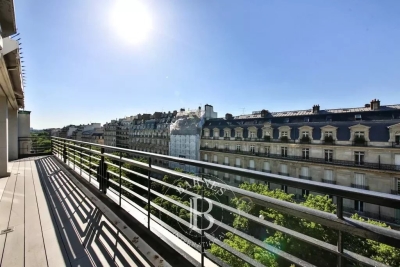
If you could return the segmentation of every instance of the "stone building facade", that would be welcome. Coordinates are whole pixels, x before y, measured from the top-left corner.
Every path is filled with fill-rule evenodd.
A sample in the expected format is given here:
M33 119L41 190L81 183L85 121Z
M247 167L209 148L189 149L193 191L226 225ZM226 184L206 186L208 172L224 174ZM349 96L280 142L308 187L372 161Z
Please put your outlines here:
M321 110L318 104L309 110L303 110L283 112L269 112L265 110L248 115L234 117L230 114L226 114L225 118L207 120L203 128L201 146L201 160L210 162L304 179L387 193L399 194L400 190L400 105L393 105L381 106L379 100L372 100L371 103L359 108ZM346 199L344 201L345 211L359 213L365 216L400 223L400 210L393 209ZM236 176L209 170L203 170L217 176L229 184L236 186L245 181L252 183L259 182L245 177ZM270 184L271 189L280 188L289 193L295 194L299 200L311 192L298 188L289 188L284 185Z

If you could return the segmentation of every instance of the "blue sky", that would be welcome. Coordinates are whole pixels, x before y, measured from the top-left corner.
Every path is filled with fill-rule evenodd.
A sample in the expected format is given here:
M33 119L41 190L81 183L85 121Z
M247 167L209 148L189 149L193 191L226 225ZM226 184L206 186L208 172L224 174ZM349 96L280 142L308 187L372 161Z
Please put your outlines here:
M131 44L115 32L110 15L114 2L110 0L91 0L45 1L15 0L18 28L20 33L27 76L26 99L26 109L31 111L31 126L35 128L60 127L69 124L96 122L104 123L112 119L139 113L174 110L181 108L193 108L206 104L212 104L221 117L227 112L237 115L257 110L265 109L277 111L311 108L315 104L320 104L321 109L362 106L373 98L379 98L382 104L396 104L400 102L400 1L328 0L277 1L267 0L155 0L143 1L152 16L153 28L148 39L140 44Z

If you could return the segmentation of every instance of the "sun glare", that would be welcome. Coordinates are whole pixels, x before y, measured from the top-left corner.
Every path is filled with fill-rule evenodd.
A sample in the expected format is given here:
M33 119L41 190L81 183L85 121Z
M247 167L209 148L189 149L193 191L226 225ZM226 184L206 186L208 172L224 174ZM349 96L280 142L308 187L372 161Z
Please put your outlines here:
M152 22L150 14L148 11L146 6L141 1L137 0L116 0L114 8L112 14L112 21L116 31L125 39L129 42L135 44L140 43L146 40L152 28Z

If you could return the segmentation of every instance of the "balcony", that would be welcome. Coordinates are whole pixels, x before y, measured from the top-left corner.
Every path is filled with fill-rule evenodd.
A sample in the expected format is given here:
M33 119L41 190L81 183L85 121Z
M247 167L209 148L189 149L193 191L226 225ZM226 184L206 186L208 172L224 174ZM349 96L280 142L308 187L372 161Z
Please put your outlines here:
M351 187L359 189L368 190L369 190L369 186L364 185L360 185L352 183L351 182Z
M262 157L269 158L287 160L296 161L309 162L321 164L333 165L342 166L363 168L370 169L375 169L393 171L400 171L400 166L398 165L390 164L372 163L361 161L354 161L329 159L325 159L325 157L321 158L308 157L287 155L288 154L277 154L253 152L249 151L223 150L217 150L209 148L201 147L201 150L206 150L220 152L245 155Z
M322 179L320 180L324 183L332 184L336 184L336 181L332 180Z
M309 176L299 175L300 180L301 179L308 180L312 180L312 177Z
M392 188L391 193L391 194L398 195L400 195L400 191L396 190L393 190Z
M0 202L0 211L12 210L7 221L26 220L26 224L17 224L6 232L6 239L0 239L5 245L1 266L17 266L15 260L19 261L21 266L31 258L40 261L37 266L90 266L94 262L99 266L117 265L122 266L226 266L219 257L211 253L209 242L246 264L261 266L258 262L223 242L225 237L215 237L213 229L194 230L195 236L185 234L184 228L192 225L180 216L178 212L190 212L190 207L159 191L163 187L179 193L181 189L173 183L176 179L166 180L154 178L153 174L165 175L199 185L206 191L209 183L196 176L153 165L154 160L190 165L248 178L263 182L274 183L335 196L338 204L336 214L325 212L241 189L217 182L212 183L212 188L231 192L245 198L250 198L257 207L274 209L291 218L304 219L330 228L335 236L337 232L381 242L400 249L400 236L398 231L343 217L343 198L355 199L377 205L395 208L400 205L400 196L378 193L346 187L327 184L255 171L250 176L248 170L221 165L212 165L203 162L112 147L113 152L122 152L146 158L149 162L140 162L131 158L119 157L105 151L105 146L58 138L52 138L52 156L38 157L28 160L12 162L11 174L6 185L0 179L0 186L6 187ZM281 248L269 245L251 233L232 228L229 216L213 217L213 223L221 233L233 232L244 240L288 263L303 266L318 266L316 259L333 263L349 258L361 264L373 266L382 266L379 262L345 249L341 250L333 245L246 212L214 200L212 209L226 210L254 223L254 227L281 232L296 242L310 246L310 251L325 251L324 257L317 253L294 255L286 251L286 247ZM182 191L204 202L207 198L194 191ZM199 225L212 223L207 216L198 216ZM176 206L178 211L170 210L161 202ZM8 228L0 216L0 230ZM333 258L326 259L326 254L333 254ZM33 229L39 229L41 238L36 238L38 231ZM244 180L233 180L238 185ZM22 233L24 242L19 242ZM53 238L48 240L49 234L53 234ZM26 214L19 216L18 211ZM41 216L32 216L35 212ZM8 201L14 197L16 201ZM21 172L24 177L19 179ZM339 241L339 247L344 245Z
M256 168L254 167L249 167L246 169L252 170L256 170Z

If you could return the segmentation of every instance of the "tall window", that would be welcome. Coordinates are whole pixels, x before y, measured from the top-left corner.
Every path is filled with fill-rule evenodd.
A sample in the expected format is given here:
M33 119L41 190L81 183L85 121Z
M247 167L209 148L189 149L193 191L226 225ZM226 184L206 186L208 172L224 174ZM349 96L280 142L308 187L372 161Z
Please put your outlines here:
M208 155L206 154L204 154L204 161L208 161Z
M364 203L361 201L355 200L354 203L354 210L359 212L363 212L364 210Z
M307 167L301 167L301 178L304 178L309 177L309 168Z
M208 148L208 143L206 141L205 146L205 148Z
M286 164L282 164L280 165L281 171L280 170L281 175L287 175L288 173L288 169Z
M325 161L328 162L332 162L333 160L333 150L325 150Z
M356 152L358 151L354 152L354 158L355 164L360 165L364 165L364 152Z
M324 173L324 180L326 180L328 182L333 182L333 171L331 170L325 170Z
M354 179L354 183L356 187L361 188L365 187L366 185L366 183L365 174L359 173L355 173Z
M224 180L229 180L229 173L225 173L224 176Z
M264 165L263 170L267 172L270 172L270 163L266 161L265 163L264 161Z
M229 165L229 158L227 157L225 157L224 160L225 165Z
M281 156L283 157L287 157L287 147L281 147Z
M216 163L218 162L218 156L216 155L214 155L214 161L213 159L214 163Z
M235 182L237 183L241 183L241 176L236 175L235 178Z
M241 151L241 146L240 145L236 145L236 149L237 151Z
M302 151L302 158L305 159L309 159L309 148L303 148Z
M229 132L227 131L225 131L224 135L225 133L225 137L229 137Z
M255 170L253 169L255 169L255 164L254 160L249 160L249 169Z
M302 189L302 197L307 197L309 194L309 190Z
M263 149L265 149L265 154L267 154L267 156L270 152L270 148L271 147L267 146Z
M229 150L229 145L227 144L225 144L225 150Z
M237 131L236 133L236 137L241 137L241 132Z
M240 158L236 158L236 167L241 167L241 162Z
M252 145L250 147L250 152L254 154L255 152L255 147L256 146Z

